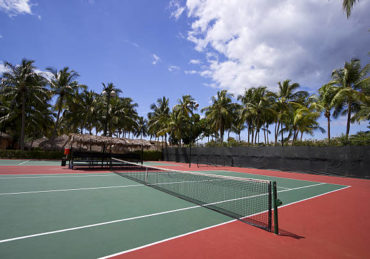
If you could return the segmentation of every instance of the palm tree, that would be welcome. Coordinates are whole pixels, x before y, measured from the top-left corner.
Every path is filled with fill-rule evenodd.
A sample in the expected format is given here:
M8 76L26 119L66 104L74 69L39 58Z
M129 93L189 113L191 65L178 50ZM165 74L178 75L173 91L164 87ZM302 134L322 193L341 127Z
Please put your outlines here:
M231 127L231 131L238 135L238 140L240 143L241 139L241 135L240 137L242 131L246 129L246 127L244 121L242 117L239 112L238 116L235 116Z
M144 118L140 116L137 123L137 128L135 132L135 136L139 137L139 135L141 139L144 137L146 137L148 133L147 122Z
M333 102L332 102L337 90L337 88L333 86L332 82L327 84L323 85L319 90L319 101L318 99L319 104L322 108L324 111L324 116L326 117L327 121L327 126L328 140L330 143L330 136L331 138L330 131L330 123L331 111L334 106Z
M263 86L257 88L253 87L245 91L244 95L237 98L242 101L243 105L242 112L241 112L245 119L251 127L249 128L252 132L252 143L257 143L257 137L259 139L259 133L262 127L267 121L268 114L275 113L271 106L271 100L270 93L267 89L267 87L261 87Z
M8 73L4 71L1 82L2 86L1 92L5 97L10 99L13 107L20 105L21 107L21 118L20 141L20 146L21 150L24 150L25 129L26 121L26 114L27 106L30 100L35 100L42 103L43 102L48 101L49 94L47 89L45 88L46 82L45 78L35 72L35 66L33 65L34 61L25 59L23 59L20 65L12 65L11 63L7 62L4 63L5 68L9 69Z
M59 71L54 68L49 67L47 70L52 73L52 77L49 83L53 93L57 98L55 105L55 109L57 113L54 129L51 139L53 140L56 136L59 130L60 118L62 111L68 107L68 103L71 103L71 99L78 93L79 89L86 89L87 87L79 84L76 80L79 76L79 74L73 70L69 70L69 68L65 67Z
M319 126L317 120L320 116L322 108L316 96L312 94L312 96L297 101L292 103L292 107L294 112L293 117L292 127L293 131L293 145L298 137L298 133L301 133L301 142L304 133L308 133L313 136L313 130L320 130L323 134L325 131L323 128Z
M177 100L179 101L179 104L175 105L176 106L172 109L176 112L180 112L181 116L187 117L188 118L193 115L194 111L196 111L198 107L198 105L197 103L191 95L183 95L181 99Z
M335 107L335 116L347 114L347 119L346 136L347 140L350 131L351 117L353 112L357 112L360 108L361 102L366 102L366 96L362 90L370 83L370 78L366 76L368 76L370 69L370 64L368 64L362 68L359 59L352 59L351 62L345 62L344 68L337 69L333 71L332 76L332 83L338 87L338 90L333 98L332 102Z
M124 97L118 98L116 97L111 100L110 110L109 114L110 122L108 123L109 127L109 136L112 136L113 133L117 131L120 133L122 132L124 136L127 134L129 135L126 137L130 137L130 133L135 133L136 129L138 128L138 124L139 118L136 108L139 105L136 103L134 103L132 99L128 97Z
M359 1L357 0L343 0L342 6L344 11L345 11L348 19L351 14L351 12L356 1L357 2Z
M360 105L360 110L353 116L352 121L352 122L356 121L359 122L364 120L368 120L370 124L370 84L365 84L365 85L362 89L362 91L365 95L366 96L366 100ZM370 128L369 125L368 128Z
M80 114L80 118L81 116L83 121L83 126L89 133L91 136L93 128L96 123L98 119L97 114L97 107L98 109L97 100L97 99L98 94L91 90L89 91L85 90L81 95L82 99L82 104L84 108L82 111L82 114Z
M167 143L167 133L169 133L169 131L163 131L163 129L167 128L167 124L169 123L170 117L169 99L164 96L162 98L158 98L156 103L153 103L150 107L152 111L148 115L149 122L148 123L149 128L149 132L151 132L158 137L160 136L164 136L165 138L165 143Z
M230 128L232 123L233 118L235 113L235 105L232 101L233 94L227 93L227 90L217 91L217 97L212 96L212 105L204 108L200 111L205 112L207 118L211 124L211 127L216 131L220 132L220 141L222 144L225 130Z
M309 95L306 91L300 91L294 92L301 86L297 83L290 83L290 80L286 80L282 82L278 82L279 89L277 94L271 94L276 100L275 107L275 111L277 111L276 115L275 124L275 143L276 145L279 132L281 135L282 146L284 144L283 133L288 130L288 128L293 119L292 120L293 113L291 108L292 102L294 102L301 98L301 99ZM285 125L285 128L282 126Z
M105 107L106 109L104 124L104 130L103 135L106 136L107 136L108 127L108 123L110 126L111 122L110 120L111 106L111 100L119 95L117 94L123 92L119 89L115 87L113 83L108 83L107 85L104 83L102 83L103 87L103 90L102 95L106 97ZM110 132L109 134L111 137L112 132Z
M252 88L249 89L245 89L245 91L243 95L239 95L237 98L238 100L242 102L243 106L240 111L241 120L245 122L247 124L248 136L248 145L250 142L250 136L252 132L252 143L254 138L254 133L253 116L247 106L251 102L253 98L253 93L254 89Z

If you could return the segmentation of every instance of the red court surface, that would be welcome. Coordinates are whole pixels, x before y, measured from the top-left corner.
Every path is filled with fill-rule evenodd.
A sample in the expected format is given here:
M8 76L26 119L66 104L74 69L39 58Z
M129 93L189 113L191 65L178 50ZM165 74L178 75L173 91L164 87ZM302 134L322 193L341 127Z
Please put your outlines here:
M23 174L21 175L34 174L40 175L47 174L61 174L86 173L90 174L95 173L112 173L108 171L90 170L72 170L67 167L53 166L0 166L0 175L8 175Z

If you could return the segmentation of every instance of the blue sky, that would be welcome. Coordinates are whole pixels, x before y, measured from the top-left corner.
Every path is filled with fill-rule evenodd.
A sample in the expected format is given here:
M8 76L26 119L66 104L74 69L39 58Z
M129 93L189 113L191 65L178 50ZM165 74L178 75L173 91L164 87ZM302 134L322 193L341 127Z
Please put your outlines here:
M289 78L301 84L305 90L315 92L321 85L329 80L331 71L341 66L352 57L358 57L365 63L369 62L368 49L370 45L368 27L370 20L367 15L370 7L369 1L361 1L356 5L351 18L347 20L338 1L326 1L306 0L295 4L295 1L277 1L272 4L265 0L238 1L215 0L211 1L141 0L130 1L116 0L86 0L64 1L22 0L0 0L0 60L18 64L22 58L33 59L40 71L50 66L60 69L66 65L80 74L79 81L97 92L102 90L101 82L112 82L123 91L123 95L130 97L139 104L138 111L141 115L146 115L152 102L163 96L168 96L172 107L182 95L191 94L202 107L209 105L210 99L219 89L226 89L237 95L250 86L266 85L272 90L276 90L277 82ZM333 121L333 136L339 135L345 131L345 118ZM352 126L351 133L366 129L367 123ZM356 42L348 46L348 41L357 37ZM317 132L318 139L323 136Z

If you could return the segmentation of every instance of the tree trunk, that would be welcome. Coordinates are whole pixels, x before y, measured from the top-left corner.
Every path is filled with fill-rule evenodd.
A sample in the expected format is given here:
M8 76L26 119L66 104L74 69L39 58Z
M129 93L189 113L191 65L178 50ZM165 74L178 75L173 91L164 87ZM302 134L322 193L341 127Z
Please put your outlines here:
M330 113L329 111L329 116L325 116L327 117L327 121L328 135L328 141L330 144Z
M21 132L20 147L22 151L24 150L24 146L25 130L25 109L26 101L24 92L22 92L22 108L21 125Z
M253 146L254 142L254 130L252 127L251 132L251 143Z
M348 112L347 121L346 136L347 141L348 139L348 138L350 130L350 126L351 112L352 101L350 100L349 99L348 106Z
M277 121L275 125L275 146L277 144L278 138L278 134L280 126L280 121Z
M223 143L224 130L223 125L220 127L220 143Z
M58 109L57 118L55 124L55 125L51 139L54 142L53 140L55 139L57 132L58 126L59 128L59 123L61 111L62 110L61 107ZM59 97L61 98L59 104L60 102L60 106L62 105L63 101L63 97Z
M250 144L250 127L248 124L248 144Z
M282 147L284 144L283 135L283 131L281 129L281 143Z

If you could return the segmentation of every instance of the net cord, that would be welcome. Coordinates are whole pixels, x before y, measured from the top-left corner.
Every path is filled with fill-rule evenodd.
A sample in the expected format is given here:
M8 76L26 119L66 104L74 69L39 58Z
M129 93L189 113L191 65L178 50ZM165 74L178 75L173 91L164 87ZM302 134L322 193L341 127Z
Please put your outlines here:
M272 182L268 180L266 180L249 178L235 177L231 176L217 175L213 175L197 172L187 171L183 171L158 167L143 165L115 158L112 158L112 160L118 161L123 163L137 167L141 167L148 171L148 169L151 169L177 173L184 174L189 175L187 174L199 176L212 177L227 180L233 180L247 182L258 182L262 183L269 184Z

